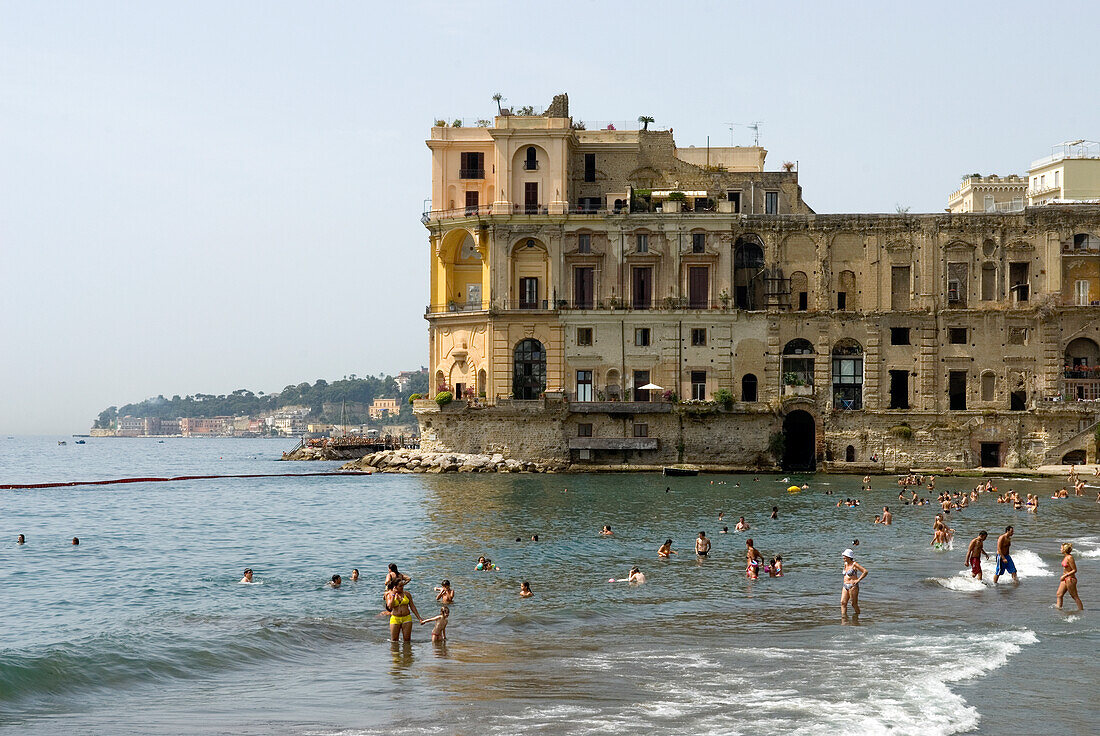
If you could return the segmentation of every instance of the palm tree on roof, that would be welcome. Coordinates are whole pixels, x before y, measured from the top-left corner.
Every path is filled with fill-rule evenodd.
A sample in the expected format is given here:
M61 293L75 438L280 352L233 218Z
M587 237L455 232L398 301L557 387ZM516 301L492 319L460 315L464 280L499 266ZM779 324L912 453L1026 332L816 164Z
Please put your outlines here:
M648 124L654 122L654 118L650 116L643 115L638 117L638 122L643 124L643 130L648 130Z

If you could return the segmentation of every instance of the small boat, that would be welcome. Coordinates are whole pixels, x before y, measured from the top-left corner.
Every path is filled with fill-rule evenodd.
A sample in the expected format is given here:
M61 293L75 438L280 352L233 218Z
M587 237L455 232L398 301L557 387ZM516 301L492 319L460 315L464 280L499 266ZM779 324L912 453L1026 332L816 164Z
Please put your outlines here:
M86 444L86 441L82 439L77 439L74 444L82 445Z
M65 441L58 441L57 445L62 446L67 445L67 442Z
M698 467L689 465L676 465L672 466L665 466L662 473L666 476L697 476L701 470Z

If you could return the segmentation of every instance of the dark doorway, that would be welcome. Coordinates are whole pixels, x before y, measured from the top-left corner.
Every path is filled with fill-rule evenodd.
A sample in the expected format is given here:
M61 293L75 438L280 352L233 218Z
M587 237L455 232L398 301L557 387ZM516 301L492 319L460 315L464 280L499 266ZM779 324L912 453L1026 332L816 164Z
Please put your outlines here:
M854 446L850 445L846 447L845 456L845 462L855 462L856 458L856 451Z
M652 305L652 299L653 271L651 267L634 267L632 272L633 276L632 293L632 304L633 308L639 310L650 309Z
M1000 443L981 443L980 448L980 463L982 467L1000 467Z
M909 381L909 370L890 370L890 392L889 409L909 409L909 399L908 395Z
M592 309L594 302L594 269L591 267L574 267L574 307L580 309Z
M689 267L689 306L693 309L706 309L708 305L709 295L709 267Z
M753 402L757 401L757 391L758 383L755 374L747 374L742 378L741 385L741 400L745 402Z
M1010 394L1010 411L1026 411L1026 391L1020 390L1019 391L1015 391Z
M784 470L814 470L816 466L816 427L814 419L808 412L801 410L795 410L786 416L783 423L784 447L782 466Z
M966 391L967 371L950 371L948 384L949 406L949 410L966 410Z

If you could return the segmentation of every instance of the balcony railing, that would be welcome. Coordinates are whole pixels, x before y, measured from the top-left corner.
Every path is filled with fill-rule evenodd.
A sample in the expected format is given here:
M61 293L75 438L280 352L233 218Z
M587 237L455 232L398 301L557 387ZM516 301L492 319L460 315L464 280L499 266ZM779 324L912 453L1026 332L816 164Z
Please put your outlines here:
M548 213L548 210L546 206L539 204L513 204L513 212L521 214L537 215L539 214L544 215Z
M470 302L458 303L454 302L447 304L428 305L425 310L425 314L438 314L470 312L484 311L487 307L487 303L482 301Z
M485 173L484 168L477 168L475 169L459 169L459 179L484 179Z
M529 171L538 170L538 164L537 160L525 160L522 168Z
M431 220L436 219L444 219L481 216L490 216L492 213L492 207L488 205L482 206L464 206L446 209L436 209L425 211L422 215L422 222L426 223Z
M1063 394L1068 401L1081 401L1100 400L1100 379L1092 377L1089 378L1073 378L1067 377L1072 373L1079 373L1076 371L1067 371L1064 381L1064 389ZM1091 376L1095 376L1097 374L1089 372Z

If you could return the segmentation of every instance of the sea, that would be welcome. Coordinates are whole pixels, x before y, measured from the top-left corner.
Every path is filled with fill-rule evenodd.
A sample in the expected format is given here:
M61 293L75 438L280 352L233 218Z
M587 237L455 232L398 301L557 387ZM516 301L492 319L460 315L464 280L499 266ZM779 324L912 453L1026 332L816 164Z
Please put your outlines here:
M951 550L930 546L934 507L898 503L896 478L878 476L864 493L860 477L839 475L707 475L669 479L656 474L365 475L194 480L0 491L0 734L276 734L324 736L367 734L922 734L1097 734L1100 730L1100 509L1091 477L1085 498L1049 499L1065 480L1019 477L1007 471L994 484L1041 496L1038 514L1018 512L988 496L948 518L957 535ZM197 475L319 472L338 464L278 462L286 440L108 438L0 437L0 484ZM432 644L429 626L414 625L413 642L391 644L382 602L383 580L390 562L413 579L408 589L422 617L439 613L433 589L446 577L457 591L444 644ZM987 550L1008 523L1016 526L1013 549L1020 581L976 581L964 570L965 544L983 528L990 532ZM1053 608L1064 540L1075 544L1085 613ZM841 551L849 547L870 573L861 586L861 616L841 616ZM745 539L751 536L765 557L783 555L785 576L748 581L744 574ZM711 556L697 560L692 543L700 530L713 540ZM634 564L649 578L643 586L619 582ZM936 489L970 489L976 480L944 478ZM892 527L872 524L884 504L895 513ZM658 560L656 549L668 537L679 555ZM742 515L750 525L748 533L720 533ZM500 568L490 573L473 569L482 554ZM253 585L239 583L246 566L256 571ZM325 585L334 573L346 581L338 590ZM849 496L861 500L857 508L834 505ZM536 595L518 597L525 579Z

